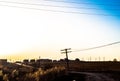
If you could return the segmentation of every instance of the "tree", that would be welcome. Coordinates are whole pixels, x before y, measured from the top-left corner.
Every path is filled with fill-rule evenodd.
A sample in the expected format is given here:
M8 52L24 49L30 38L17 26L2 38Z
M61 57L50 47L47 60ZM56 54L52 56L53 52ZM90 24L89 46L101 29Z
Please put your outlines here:
M113 62L117 62L117 59L115 58L114 57Z
M79 62L81 60L78 58L76 58L75 61Z

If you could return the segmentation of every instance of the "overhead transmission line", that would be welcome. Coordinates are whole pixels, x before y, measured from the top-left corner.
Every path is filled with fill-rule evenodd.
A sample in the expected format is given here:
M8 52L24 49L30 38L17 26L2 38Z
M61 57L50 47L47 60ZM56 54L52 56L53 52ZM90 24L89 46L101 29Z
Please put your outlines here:
M120 4L117 4L118 3L120 3L120 2L115 2L117 3L115 4L99 4L101 3L97 4L88 2L78 2L68 1L56 0L45 0L43 1L55 2L67 3L80 4L90 4L97 5L101 5L114 6L120 6ZM114 2L113 1L113 3L114 3Z
M120 43L120 41L115 42L104 45L98 46L90 48L83 49L74 51L71 51L71 48L62 49L61 52L62 53L66 54L66 61L67 71L69 71L69 64L68 53L75 52L84 51L91 50L104 47L113 45L118 44Z
M99 48L105 47L113 45L118 44L120 43L120 41L118 41L116 42L111 43L104 45L98 46L90 48L83 49L74 51L71 51L71 48L62 49L61 52L62 53L66 54L66 61L67 71L69 71L69 64L68 53L75 52L84 51L91 50Z
M96 49L98 48L101 48L113 45L118 44L120 43L120 41L115 42L104 45L98 46L89 48L78 50L71 51L74 52L84 51Z
M104 16L120 16L120 15L113 15L103 14L91 13L80 12L78 11L79 12L74 11L70 11L58 10L45 9L36 8L26 7L17 6L5 5L1 5L0 3L0 6L15 7L18 8L30 9L44 11L53 12L66 13L77 14L90 15L97 15L101 16L99 15ZM20 2L19 4L21 4Z
M36 3L38 4L34 3L35 4L31 3L27 3L23 2L25 3L18 2L6 1L0 1L0 2L7 3L22 4L27 5L34 5L39 6L52 7L56 7L63 8L67 8L80 9L90 9L97 10L101 10L103 9L96 8L90 7L92 8L88 7L79 7L67 6L62 6L56 5L58 6L54 5L42 4L38 3L40 4ZM115 8L110 9L112 8L106 10L120 10L120 8L115 9Z

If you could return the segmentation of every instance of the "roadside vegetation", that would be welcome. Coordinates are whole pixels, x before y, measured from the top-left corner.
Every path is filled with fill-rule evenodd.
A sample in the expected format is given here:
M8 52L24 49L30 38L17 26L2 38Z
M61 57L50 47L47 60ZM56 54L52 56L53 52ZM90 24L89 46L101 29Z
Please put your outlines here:
M31 67L27 68L29 67L24 67L19 65L13 64L7 64L11 66L5 66L7 67L3 66L4 67L0 69L0 81L53 81L55 78L60 77L65 75L65 67L61 66L54 66L49 68L47 65L46 68L38 68L36 69ZM13 67L14 66L16 67Z

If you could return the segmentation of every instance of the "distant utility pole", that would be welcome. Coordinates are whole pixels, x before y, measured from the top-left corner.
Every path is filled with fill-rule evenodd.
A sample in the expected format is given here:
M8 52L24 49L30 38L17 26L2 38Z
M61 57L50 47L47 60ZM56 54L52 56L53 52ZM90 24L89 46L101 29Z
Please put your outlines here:
M39 55L39 61L38 59L39 65L39 67L41 67L40 64L40 59L41 57Z
M105 61L105 57L103 57L103 61Z
M91 60L91 55L90 57L90 62Z
M66 55L66 61L67 71L69 71L69 64L68 53L72 52L71 51L70 52L71 48L68 48L61 50L62 55L64 52Z
M101 58L99 56L99 61L101 61Z

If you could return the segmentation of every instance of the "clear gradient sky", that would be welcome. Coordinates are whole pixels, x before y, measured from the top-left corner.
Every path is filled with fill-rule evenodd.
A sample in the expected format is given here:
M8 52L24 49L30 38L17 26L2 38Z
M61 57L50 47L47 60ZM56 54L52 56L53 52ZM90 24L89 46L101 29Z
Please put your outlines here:
M56 59L65 58L65 55L61 54L60 55L60 50L66 48L79 49L77 50L81 49L98 46L118 41L120 41L120 0L60 0L64 2L58 2L58 0L53 0L49 1L45 0L14 0L14 2L27 3L36 4L40 4L57 6L61 6L78 7L76 8L54 7L49 6L45 6L31 5L23 4L9 3L11 2L9 1L13 2L13 0L5 0L3 1L8 1L10 2L2 2L2 0L0 2L0 58L3 58L14 59L18 60L26 58L28 59L33 58L37 59L40 55L42 59L43 58L47 58ZM72 59L79 58L84 60L88 60L91 57L93 61L94 60L99 58L100 56L102 61L103 60L102 58L106 57L106 60L111 60L114 58L118 58L116 59L120 60L120 44L116 44L118 45L115 45L103 48L92 50L80 52L76 52L70 53L69 58ZM48 11L44 11L45 9L50 10L70 12L75 12L80 13L78 14L74 13L54 12ZM20 7L28 7L26 8L18 8ZM44 9L42 10L34 10L36 9ZM96 14L103 14L101 15L94 15ZM87 9L88 8L95 8L93 9ZM33 9L27 9L29 8L35 8ZM85 13L84 14L80 14L81 13Z

